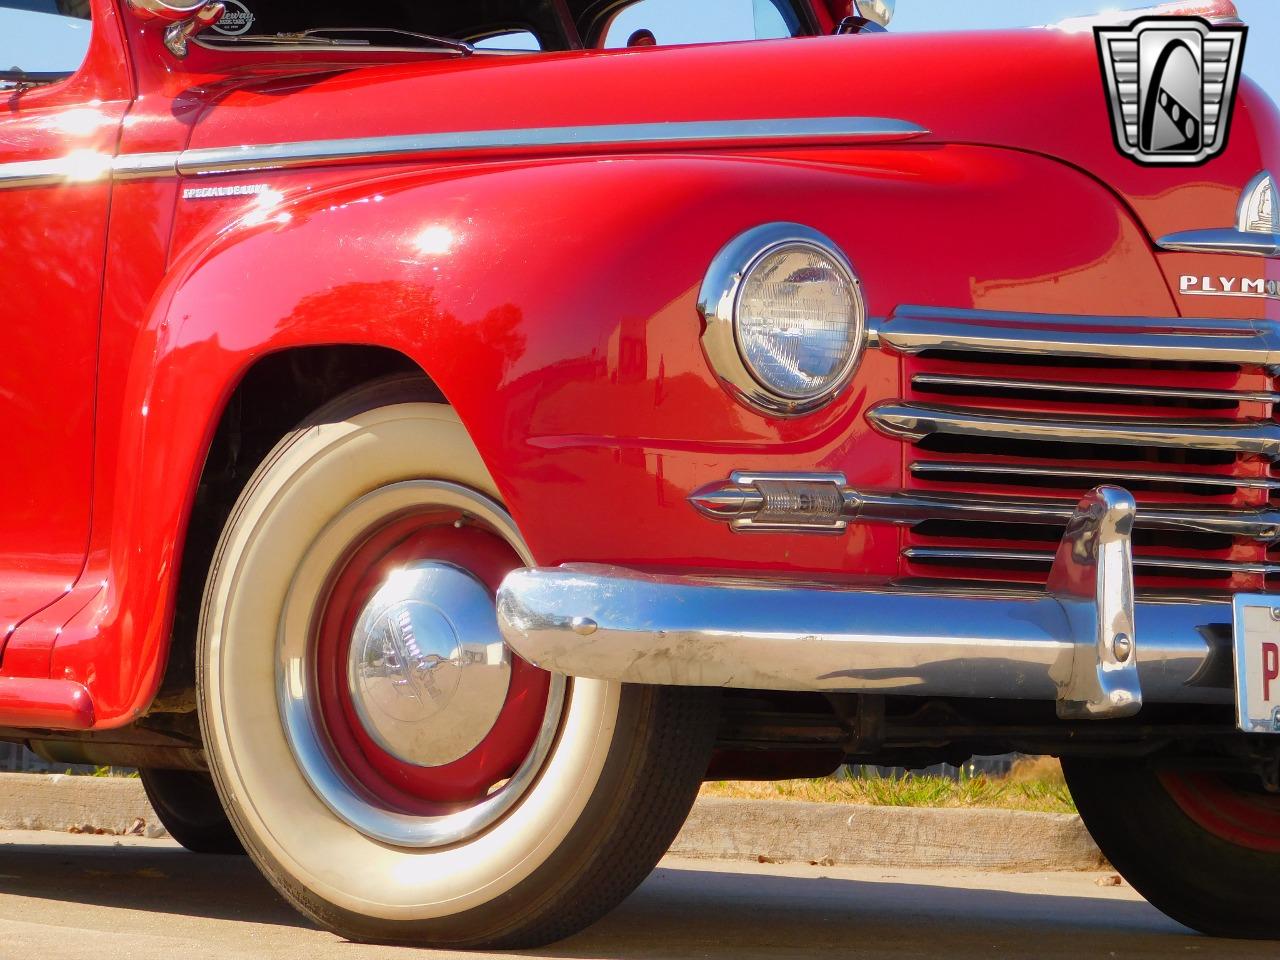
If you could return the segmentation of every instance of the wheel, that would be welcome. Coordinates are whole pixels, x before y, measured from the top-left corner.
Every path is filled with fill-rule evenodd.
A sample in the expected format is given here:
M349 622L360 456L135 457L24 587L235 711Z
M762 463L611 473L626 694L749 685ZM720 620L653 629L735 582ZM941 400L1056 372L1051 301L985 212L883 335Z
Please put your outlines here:
M255 861L280 892L312 920L346 938L363 941L497 949L537 947L585 928L623 899L654 867L686 817L709 759L718 707L713 691L651 688L552 676L515 657L498 635L493 596L506 572L533 561L457 415L418 380L400 376L358 389L317 413L278 445L249 483L227 523L211 569L202 610L197 668L202 728L212 771L230 818Z
M1280 939L1280 915L1276 910L1276 891L1280 884L1280 795L1266 793L1257 775L1198 772L1167 768L1157 769L1139 762L1064 758L1063 766L1069 788L1087 828L1106 857L1136 890L1170 917L1203 933L1226 938Z
M139 771L145 793L160 822L174 839L189 851L204 854L243 854L244 850L225 813L211 778L206 774L189 771L146 769Z

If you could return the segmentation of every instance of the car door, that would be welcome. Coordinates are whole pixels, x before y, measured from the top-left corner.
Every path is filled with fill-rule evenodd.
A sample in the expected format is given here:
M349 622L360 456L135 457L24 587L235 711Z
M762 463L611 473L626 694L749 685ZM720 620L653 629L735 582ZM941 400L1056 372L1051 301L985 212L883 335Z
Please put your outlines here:
M127 102L130 81L112 0L0 0L0 457L0 645L21 621L63 595L82 570L89 531L95 373L101 288L111 190L110 166Z

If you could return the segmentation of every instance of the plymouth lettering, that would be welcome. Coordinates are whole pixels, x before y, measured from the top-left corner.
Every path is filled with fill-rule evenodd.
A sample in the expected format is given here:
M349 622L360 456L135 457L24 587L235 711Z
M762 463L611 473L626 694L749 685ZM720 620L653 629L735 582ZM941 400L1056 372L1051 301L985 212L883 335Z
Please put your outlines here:
M1181 275L1179 287L1181 294L1189 296L1214 296L1280 299L1280 280L1275 279Z

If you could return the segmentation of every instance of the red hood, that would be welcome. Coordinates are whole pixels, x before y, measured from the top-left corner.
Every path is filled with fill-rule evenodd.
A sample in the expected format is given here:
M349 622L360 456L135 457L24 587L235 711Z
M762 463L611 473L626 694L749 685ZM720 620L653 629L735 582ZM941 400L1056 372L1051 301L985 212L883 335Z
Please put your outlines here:
M779 41L519 57L479 57L360 68L303 77L254 81L226 91L206 113L192 136L192 147L403 134L630 123L827 116L899 117L929 129L929 136L912 143L961 142L1020 149L1059 158L1105 182L1129 204L1152 235L1233 224L1241 190L1261 169L1280 167L1280 123L1269 97L1249 81L1242 83L1228 146L1221 156L1194 169L1144 167L1121 155L1114 146L1099 62L1092 34L1049 30L978 33L840 36Z

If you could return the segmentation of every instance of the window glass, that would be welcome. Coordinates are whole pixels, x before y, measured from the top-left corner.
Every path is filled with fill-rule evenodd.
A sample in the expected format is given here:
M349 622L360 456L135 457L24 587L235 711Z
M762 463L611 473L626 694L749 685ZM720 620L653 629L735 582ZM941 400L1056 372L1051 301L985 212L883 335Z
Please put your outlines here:
M541 46L537 38L530 31L512 31L483 38L474 43L475 48L483 50L512 51L541 51Z
M639 0L620 12L608 25L601 46L612 48L785 38L798 34L798 23L790 0L703 0L692 5L685 0Z
M83 63L89 44L91 32L89 0L0 0L0 71L21 71L34 77L42 75L71 75Z

